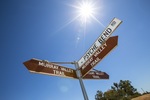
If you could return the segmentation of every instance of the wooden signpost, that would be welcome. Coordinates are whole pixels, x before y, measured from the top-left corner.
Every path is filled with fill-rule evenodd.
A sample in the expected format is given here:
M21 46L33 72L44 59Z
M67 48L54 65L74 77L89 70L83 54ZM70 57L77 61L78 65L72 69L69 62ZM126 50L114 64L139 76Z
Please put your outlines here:
M42 74L56 76L67 78L77 79L79 80L82 91L83 92L84 100L89 100L83 83L82 79L93 79L97 80L102 79L109 79L109 75L107 73L99 71L92 70L105 56L117 46L118 42L118 36L109 37L111 36L111 35L122 22L122 21L116 18L114 18L102 33L94 43L84 55L76 62L77 61L68 63L70 64L74 64L76 69L69 68L62 66L57 63L51 62L45 60L41 60L33 58L23 63L29 71L30 72L40 74ZM64 61L63 64L65 64ZM67 62L66 64L68 64Z

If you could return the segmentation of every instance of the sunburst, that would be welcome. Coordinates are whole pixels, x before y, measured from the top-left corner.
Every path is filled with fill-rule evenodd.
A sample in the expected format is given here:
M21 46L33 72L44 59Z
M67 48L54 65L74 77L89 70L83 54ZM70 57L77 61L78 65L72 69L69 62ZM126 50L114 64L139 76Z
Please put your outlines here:
M77 11L80 18L82 22L83 23L87 23L88 19L89 21L91 17L94 16L95 12L96 13L94 5L92 2L82 1L77 8Z
M91 22L91 20L94 20L103 26L103 24L98 20L96 16L99 15L98 11L99 13L101 9L100 4L98 1L99 0L81 0L79 1L78 1L76 5L70 5L74 8L75 8L77 13L77 17L75 17L81 21L79 22L83 22L81 23L86 25L88 22Z

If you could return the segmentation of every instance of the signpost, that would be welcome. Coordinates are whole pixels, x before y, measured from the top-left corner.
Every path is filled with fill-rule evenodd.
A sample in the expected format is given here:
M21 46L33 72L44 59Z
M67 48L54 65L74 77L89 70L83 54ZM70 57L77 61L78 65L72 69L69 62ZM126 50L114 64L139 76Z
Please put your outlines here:
M107 42L107 40L115 30L122 22L122 21L116 18L114 18L102 33L94 43L89 49L80 59L78 62L79 67L81 67L85 62L86 64L87 59L88 61L90 57L95 53L97 49L105 43L106 40Z
M82 78L83 77L94 67L108 54L111 50L117 46L118 38L118 36L113 36L115 37L110 37L103 46L98 48L94 54L86 61L87 62L83 64L80 68L82 74Z
M24 62L24 64L30 72L35 73L50 75L63 77L68 78L73 78L77 79L76 72L74 69L64 67L50 62L36 59L32 58L34 59L32 59L28 61Z
M68 78L78 79L79 80L82 91L84 98L84 100L89 100L83 83L82 79L109 79L109 75L107 73L99 71L89 71L92 69L104 58L107 54L117 46L118 42L118 36L110 37L111 35L115 30L122 22L122 21L116 18L114 18L102 33L94 43L84 55L78 62L70 62L68 63L64 62L58 63L61 64L74 64L76 69L68 68L63 66L57 65L59 64L55 62L56 63L49 62L45 60L41 60L33 58L23 63L30 72L34 73L43 74Z

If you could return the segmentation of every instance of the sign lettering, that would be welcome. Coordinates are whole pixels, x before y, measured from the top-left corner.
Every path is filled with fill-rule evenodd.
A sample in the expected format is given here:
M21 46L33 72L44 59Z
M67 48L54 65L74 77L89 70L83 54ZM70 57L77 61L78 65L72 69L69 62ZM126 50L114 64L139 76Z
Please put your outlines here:
M112 29L108 28L107 28L102 35L98 38L98 42L101 44L109 37L112 31Z
M97 49L98 48L96 44L94 44L89 50L83 58L85 59L83 60L88 60L89 58Z
M39 61L39 65L45 67L54 69L58 69L58 66L53 64L48 63Z
M54 74L57 75L61 76L65 76L64 72L56 70L53 70Z

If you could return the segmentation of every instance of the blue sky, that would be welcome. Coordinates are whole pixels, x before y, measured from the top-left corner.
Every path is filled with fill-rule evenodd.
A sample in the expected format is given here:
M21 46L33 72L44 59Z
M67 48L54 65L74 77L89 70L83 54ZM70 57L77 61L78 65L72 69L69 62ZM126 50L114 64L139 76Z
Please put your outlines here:
M133 86L138 89L139 92L146 91L150 91L150 78L149 80L150 72L150 38L150 27L149 29L150 17L149 7L150 1L148 0L97 0L96 4L99 8L96 18L104 25L99 24L97 21L91 19L87 24L85 30L84 26L78 18L70 23L69 22L77 16L76 9L70 5L77 5L80 0L11 0L1 0L0 3L0 57L1 64L0 77L1 80L0 85L0 99L3 100L68 100L84 100L78 80L69 79L51 76L42 75L38 74L31 74L22 63L32 58L44 59L52 62L55 61L62 61L60 62L68 61L70 62L79 60L98 37L105 28L114 17L116 17L123 21L123 22L112 35L114 36L117 35L119 36L118 46L94 68L105 72L110 75L110 80L85 80L84 83L90 100L94 100L95 96L97 90L106 91L112 86L114 82L118 82L121 80L130 80ZM62 65L67 67L74 68L74 65Z

